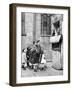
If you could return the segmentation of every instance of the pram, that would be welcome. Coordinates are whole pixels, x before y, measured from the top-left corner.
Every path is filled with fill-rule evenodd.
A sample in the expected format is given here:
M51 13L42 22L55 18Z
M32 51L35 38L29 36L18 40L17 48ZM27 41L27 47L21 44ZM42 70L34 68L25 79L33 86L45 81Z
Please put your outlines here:
M27 57L28 66L32 69L34 69L34 71L40 70L44 70L46 69L43 69L47 67L42 63L41 62L42 58L43 50L38 51L35 49L30 49L27 51L27 55L28 59Z

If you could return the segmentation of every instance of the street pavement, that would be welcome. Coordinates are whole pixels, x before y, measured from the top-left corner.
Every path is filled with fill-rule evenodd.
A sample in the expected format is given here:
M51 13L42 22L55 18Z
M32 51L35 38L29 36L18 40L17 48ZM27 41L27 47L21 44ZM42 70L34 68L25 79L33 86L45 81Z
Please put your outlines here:
M47 64L47 66L46 70L37 70L37 72L33 72L35 71L32 69L26 68L26 70L23 70L22 68L21 72L21 76L24 77L32 77L45 76L54 76L63 75L63 70L57 70L53 68L52 67L52 62L47 62L46 66Z

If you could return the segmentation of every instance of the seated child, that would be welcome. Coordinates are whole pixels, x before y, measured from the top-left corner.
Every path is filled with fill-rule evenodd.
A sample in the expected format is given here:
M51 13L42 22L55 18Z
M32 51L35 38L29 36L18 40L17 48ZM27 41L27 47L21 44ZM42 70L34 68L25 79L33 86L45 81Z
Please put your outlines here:
M26 49L23 49L22 52L22 66L23 70L26 70L27 64L26 52Z

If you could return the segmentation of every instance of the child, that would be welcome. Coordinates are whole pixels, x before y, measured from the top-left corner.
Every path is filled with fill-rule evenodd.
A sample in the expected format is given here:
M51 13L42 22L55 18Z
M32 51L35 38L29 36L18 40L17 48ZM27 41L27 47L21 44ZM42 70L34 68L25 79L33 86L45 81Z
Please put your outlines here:
M46 55L42 54L41 64L39 64L39 69L42 70L46 70L47 66L46 65L46 61L45 56Z
M45 56L46 55L42 54L42 58L41 63L45 63L44 64L46 63Z
M22 66L23 70L26 70L27 64L26 52L26 49L23 49L22 52Z

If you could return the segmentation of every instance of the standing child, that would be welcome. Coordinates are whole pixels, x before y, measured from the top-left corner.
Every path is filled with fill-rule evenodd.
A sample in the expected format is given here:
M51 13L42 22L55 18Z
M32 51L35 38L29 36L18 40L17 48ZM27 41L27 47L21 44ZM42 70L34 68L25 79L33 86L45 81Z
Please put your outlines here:
M42 54L42 58L41 63L46 64L46 61L45 56L46 55Z
M46 61L45 56L46 55L42 54L41 64L39 64L40 71L41 70L46 70L47 66L46 65Z
M26 70L27 64L26 52L28 50L24 49L22 51L22 66L23 70Z

